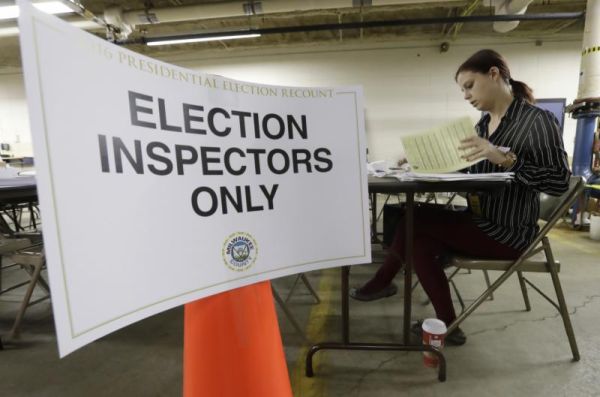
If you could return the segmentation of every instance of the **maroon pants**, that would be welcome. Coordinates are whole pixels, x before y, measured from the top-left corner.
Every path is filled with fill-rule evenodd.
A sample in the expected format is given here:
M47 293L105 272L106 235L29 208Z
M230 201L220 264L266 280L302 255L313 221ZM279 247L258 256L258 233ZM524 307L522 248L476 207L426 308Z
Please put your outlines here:
M449 253L493 259L517 259L521 252L498 242L484 233L472 220L472 214L467 211L453 211L444 209L439 206L424 205L415 207L414 216L414 233L413 256L414 269L436 312L438 318L448 324L452 322L456 317L450 294L449 284L443 268L443 257ZM388 285L398 272L405 257L405 218L403 213L399 221L390 251L383 264L372 279L363 287L363 291L368 292L376 291Z

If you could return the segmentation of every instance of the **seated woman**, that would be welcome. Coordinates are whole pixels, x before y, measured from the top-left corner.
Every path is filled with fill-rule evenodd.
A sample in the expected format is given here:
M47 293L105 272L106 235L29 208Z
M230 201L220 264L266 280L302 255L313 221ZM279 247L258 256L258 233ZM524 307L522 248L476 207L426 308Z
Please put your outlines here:
M419 206L415 207L413 259L415 271L436 312L437 317L448 325L456 318L447 278L443 268L443 257L449 252L467 256L501 259L516 259L531 242L538 231L539 203L539 191L555 196L567 191L570 174L566 154L556 120L553 115L532 105L534 101L531 90L525 83L513 80L505 59L495 51L487 49L476 52L458 68L455 78L466 100L477 109L485 113L475 127L477 135L462 141L459 149L464 150L466 160L484 159L469 168L470 173L514 172L514 181L506 188L498 192L468 196L469 210L458 212L431 206ZM392 280L400 269L404 256L404 222L401 216L388 256L372 279L359 288L351 290L350 294L354 299L369 301L393 295L398 291ZM445 338L447 344L461 345L467 341L459 327ZM419 325L413 327L414 332L420 332Z

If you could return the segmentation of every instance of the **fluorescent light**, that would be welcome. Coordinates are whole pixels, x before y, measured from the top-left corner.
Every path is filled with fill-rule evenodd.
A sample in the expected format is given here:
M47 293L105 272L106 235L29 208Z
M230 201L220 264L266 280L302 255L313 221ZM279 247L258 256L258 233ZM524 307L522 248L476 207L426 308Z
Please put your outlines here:
M66 5L59 1L49 1L51 2L35 3L33 5L40 10L49 14L56 14L69 13L74 11Z
M70 13L74 11L60 1L48 1L50 2L34 3L33 5L40 10L47 13L52 14ZM0 6L0 20L12 19L16 19L19 15L19 11L18 6L14 5L9 6Z
M14 19L18 17L19 13L19 11L18 6L14 5L15 6L6 6L0 7L0 20L7 19Z
M104 27L92 21L86 20L81 20L79 21L74 21L70 22L71 25L81 29L88 30L100 29ZM0 28L0 38L5 37L15 36L19 34L19 30L17 26L12 27Z
M180 44L200 42L229 40L260 37L260 34L244 34L242 35L213 36L211 37L197 37L174 39L170 38L168 39L152 38L148 38L146 44L149 46L156 46L163 45Z

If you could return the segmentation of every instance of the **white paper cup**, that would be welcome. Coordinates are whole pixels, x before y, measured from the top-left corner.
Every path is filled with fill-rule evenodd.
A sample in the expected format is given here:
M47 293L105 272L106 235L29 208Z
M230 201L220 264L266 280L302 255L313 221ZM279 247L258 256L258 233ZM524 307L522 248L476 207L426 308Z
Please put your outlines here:
M590 228L589 230L590 234L590 238L594 240L600 240L600 216L598 215L591 215L590 220Z
M439 349L441 349L444 345L444 337L447 331L445 323L438 319L425 319L422 324L422 341L424 345L430 345ZM438 365L438 357L434 353L427 351L423 351L423 362L426 367L436 368Z

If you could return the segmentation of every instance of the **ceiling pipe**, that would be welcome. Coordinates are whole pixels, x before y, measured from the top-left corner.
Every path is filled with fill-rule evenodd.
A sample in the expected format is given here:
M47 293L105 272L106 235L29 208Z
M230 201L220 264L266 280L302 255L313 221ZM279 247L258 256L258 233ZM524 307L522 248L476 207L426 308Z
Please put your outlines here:
M244 2L236 2L214 3L162 8L154 8L124 12L119 6L109 7L105 10L104 15L106 22L120 29L121 33L120 39L124 39L139 25L176 22L239 17L254 15L263 15L279 13L288 13L321 10L351 8L360 6L401 5L413 4L418 5L425 3L436 2L440 4L440 0L328 0L263 0L259 1L249 0Z
M528 6L534 0L495 0L494 3L495 15L524 15ZM518 26L519 22L517 19L513 21L502 21L494 22L493 27L494 31L504 33L513 30Z
M327 1L311 0L261 0L253 3L259 6L257 14L268 14L279 13L298 12L319 10L332 9L350 8L354 7L356 2L352 0L325 0Z
M88 10L77 0L60 0L62 4L63 4L70 8L74 12L86 20L91 21L96 24L106 28L108 27L106 22Z
M568 12L564 13L546 13L515 15L489 15L424 18L356 22L335 24L327 24L296 26L256 29L241 30L169 36L142 38L137 39L120 41L119 44L146 44L149 42L161 40L173 40L187 38L207 38L225 35L232 36L238 35L257 34L263 35L332 30L373 28L378 27L422 25L453 23L496 22L531 20L553 20L580 19L585 16L585 12Z

